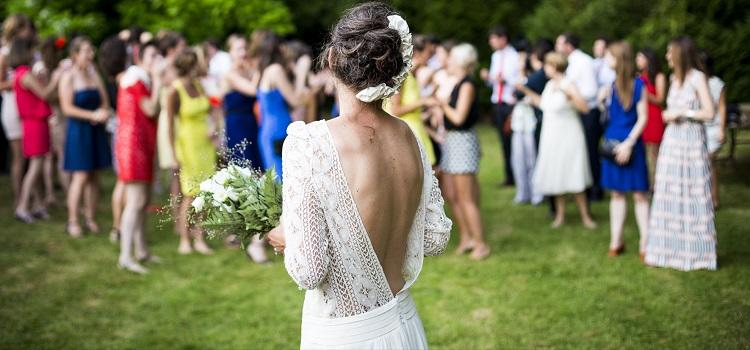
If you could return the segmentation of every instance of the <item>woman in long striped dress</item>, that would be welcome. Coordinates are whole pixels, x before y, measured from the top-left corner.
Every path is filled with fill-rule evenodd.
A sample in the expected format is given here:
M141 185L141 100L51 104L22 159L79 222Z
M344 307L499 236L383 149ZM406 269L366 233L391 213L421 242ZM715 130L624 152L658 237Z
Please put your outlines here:
M668 267L684 271L700 269L715 270L717 265L716 246L716 234L710 182L710 163L705 141L706 137L703 122L714 117L714 109L705 75L697 69L695 47L691 39L684 37L671 41L667 50L667 60L674 73L667 98L667 109L663 113L663 118L667 125L659 153L655 178L655 187L650 220L645 262L650 266Z

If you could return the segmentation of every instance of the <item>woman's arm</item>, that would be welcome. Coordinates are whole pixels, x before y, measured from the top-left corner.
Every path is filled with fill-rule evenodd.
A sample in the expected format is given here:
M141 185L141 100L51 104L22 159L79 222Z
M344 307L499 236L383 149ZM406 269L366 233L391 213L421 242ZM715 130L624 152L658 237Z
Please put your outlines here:
M725 134L727 119L726 97L725 95L726 91L726 87L722 89L720 96L718 108L719 120L719 142L723 144L725 139Z
M575 109L584 114L589 112L589 108L586 101L578 91L574 84L567 84L567 86L563 88L561 85L562 90L570 101Z
M648 102L661 106L663 106L666 95L666 80L664 74L658 73L655 79L655 84L656 92L655 94L647 93Z
M445 114L446 118L456 125L462 124L468 116L472 104L475 97L475 88L471 83L465 82L460 88L457 102L455 108L451 107L446 101L440 101L441 106Z
M420 109L424 106L424 102L421 99L418 101L403 105L401 103L401 91L389 98L390 106L390 111L393 116L399 117L416 110Z
M700 102L700 110L689 110L681 111L679 115L687 118L705 122L715 118L715 110L713 101L710 94L707 81L705 77L704 77L693 82L697 91Z
M177 160L176 150L175 143L176 136L175 135L175 122L180 106L179 94L177 92L174 88L168 88L170 90L164 92L167 93L167 110L168 130L169 140L173 153L173 159Z
M158 75L152 75L152 85L149 97L143 97L140 99L139 106L146 116L153 118L157 116L160 112L159 95L161 87L161 79L159 79Z
M65 116L90 121L96 121L101 118L101 112L97 111L92 111L80 108L74 105L73 100L73 96L74 92L72 72L67 72L62 75L59 85L59 93L60 107L62 112Z
M531 104L537 107L539 107L541 103L541 95L538 94L533 90L522 84L516 84L516 89L520 91L527 97L528 97Z
M306 104L306 100L304 90L300 90L300 84L292 85L281 65L278 64L274 64L266 69L265 77L262 79L270 79L276 83L274 87L278 88L287 103L292 107L299 107Z
M10 90L13 89L13 82L9 80L6 73L8 68L7 65L7 55L0 54L0 91Z
M632 154L632 149L639 139L646 124L648 116L647 115L648 111L647 106L648 100L647 91L644 87L641 93L641 97L636 106L637 112L637 120L626 139L616 146L614 150L616 161L620 164L626 164L629 160Z
M48 100L52 97L57 90L60 75L58 71L54 72L49 83L45 85L40 81L29 71L21 78L21 85L39 97L43 99Z
M249 79L243 76L236 70L231 70L224 78L229 89L230 90L236 90L245 95L254 96L257 94L258 85L259 81L259 74L255 74Z

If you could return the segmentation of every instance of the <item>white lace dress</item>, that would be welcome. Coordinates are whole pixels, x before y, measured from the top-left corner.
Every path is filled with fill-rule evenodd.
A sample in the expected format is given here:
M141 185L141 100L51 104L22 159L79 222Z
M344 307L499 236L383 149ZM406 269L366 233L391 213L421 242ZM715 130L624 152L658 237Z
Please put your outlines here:
M393 295L348 187L336 149L325 120L305 125L301 122L290 124L283 151L283 220L286 237L285 264L288 273L300 287L307 290L302 315L301 348L355 348L359 349L392 348L416 349L428 348L423 327L408 291L421 271L424 256L442 254L448 241L452 223L444 214L443 201L437 181L420 145L425 177L420 204L409 235L406 257L402 271L406 283L400 292Z

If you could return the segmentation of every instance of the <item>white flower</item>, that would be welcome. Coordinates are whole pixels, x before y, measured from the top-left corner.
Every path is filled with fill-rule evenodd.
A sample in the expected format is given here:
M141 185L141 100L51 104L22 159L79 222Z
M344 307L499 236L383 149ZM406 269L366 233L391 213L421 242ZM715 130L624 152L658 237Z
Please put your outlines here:
M391 15L387 17L389 22L389 28L394 29L398 31L401 39L401 46L400 50L404 64L403 70L393 78L393 86L382 83L376 86L365 88L357 93L356 97L362 101L367 103L386 98L392 96L399 90L401 85L408 75L412 67L412 55L413 51L412 38L408 24L401 16L395 15Z
M192 206L195 210L199 212L202 211L203 208L205 204L205 199L201 196L199 196L195 198L192 203Z
M221 203L225 202L228 197L228 195L227 191L224 187L220 186L216 186L213 190L212 195L213 195L213 199L220 203Z
M233 201L237 201L239 198L239 196L237 192L236 192L232 189L227 189L226 192L227 197L231 200Z
M231 176L227 168L225 168L216 173L212 178L216 183L220 185L224 185Z
M239 167L238 170L241 175L246 178L250 178L253 174L251 170L245 167Z

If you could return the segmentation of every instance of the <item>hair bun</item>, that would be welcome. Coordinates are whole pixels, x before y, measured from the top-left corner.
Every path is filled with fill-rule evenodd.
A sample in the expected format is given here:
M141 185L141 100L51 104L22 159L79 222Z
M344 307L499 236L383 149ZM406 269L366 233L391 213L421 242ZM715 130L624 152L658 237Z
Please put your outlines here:
M366 3L348 10L334 27L329 45L324 51L323 62L328 64L334 75L346 85L357 91L383 83L391 84L393 80L401 71L405 64L401 54L401 38L397 30L389 28L388 16L397 13L384 3ZM330 51L330 63L327 55Z

